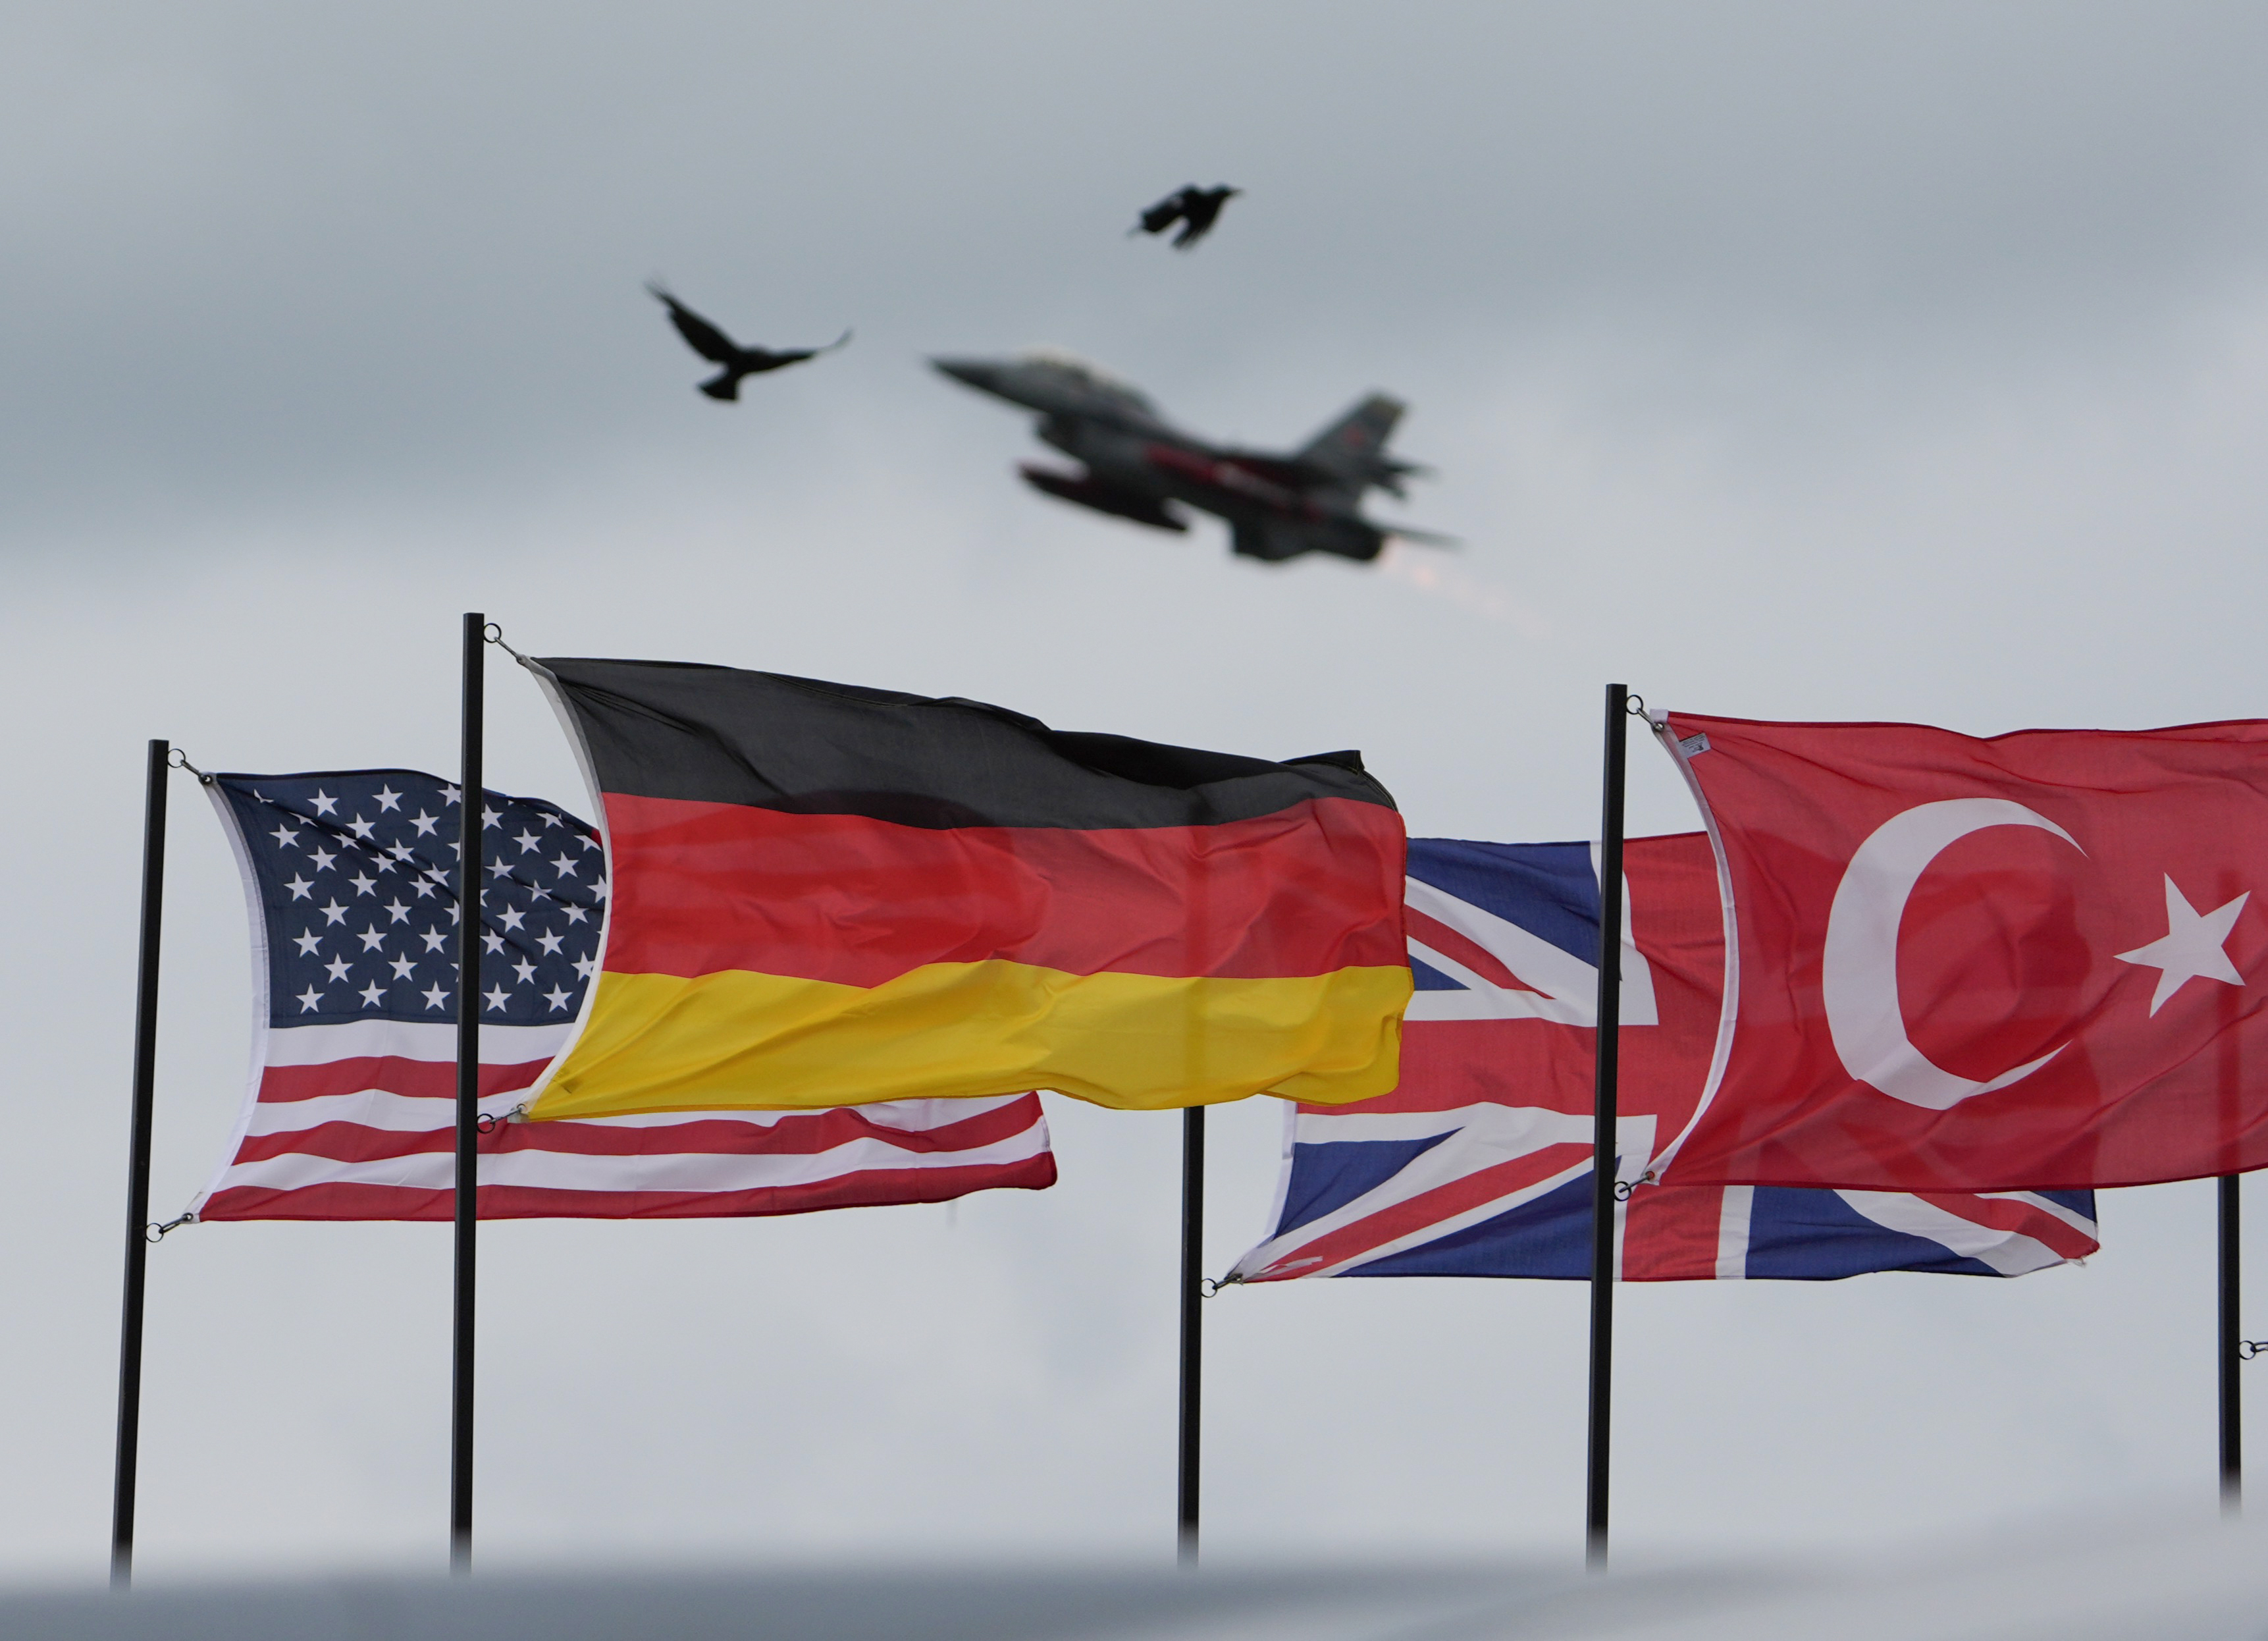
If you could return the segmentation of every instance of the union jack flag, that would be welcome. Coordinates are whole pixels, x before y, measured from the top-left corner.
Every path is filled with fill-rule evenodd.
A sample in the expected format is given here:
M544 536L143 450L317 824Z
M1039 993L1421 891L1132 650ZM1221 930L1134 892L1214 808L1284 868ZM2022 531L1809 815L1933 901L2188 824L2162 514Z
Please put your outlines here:
M1238 1261L1230 1280L1260 1282L1333 1275L1444 1275L1580 1278L1589 1275L1594 1010L1600 897L1596 850L1585 843L1520 846L1412 839L1406 906L1415 995L1405 1017L1402 1083L1393 1094L1350 1107L1290 1107L1278 1203L1268 1238ZM1834 1278L1889 1269L2009 1276L2085 1257L2097 1246L2092 1192L1917 1194L1740 1186L1639 1185L1654 1155L1691 1117L1719 1037L1725 957L1715 861L1704 835L1631 839L1625 849L1622 1048L1616 1176L1634 1187L1617 1216L1616 1270L1624 1280Z

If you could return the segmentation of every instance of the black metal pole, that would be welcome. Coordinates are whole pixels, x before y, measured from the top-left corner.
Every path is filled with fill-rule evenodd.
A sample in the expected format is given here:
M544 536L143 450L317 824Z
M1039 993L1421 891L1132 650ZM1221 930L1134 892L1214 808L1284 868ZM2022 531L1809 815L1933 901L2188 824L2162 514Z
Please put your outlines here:
M2231 1175L2219 1179L2219 1419L2220 1501L2224 1514L2235 1515L2241 1511L2242 1462L2239 1285L2240 1176Z
M1180 1283L1181 1300L1177 1557L1183 1565L1194 1565L1198 1559L1202 1355L1201 1323L1205 1112L1201 1105L1184 1109L1182 1249Z
M477 612L463 616L461 750L459 849L456 1121L454 1164L450 1545L452 1572L470 1571L473 1528L475 1312L476 1254L482 861L483 795L482 748L485 617Z
M1609 1457L1616 1199L1620 968L1623 912L1623 859L1628 691L1616 683L1606 688L1595 1036L1594 1194L1586 1533L1586 1563L1594 1571L1605 1570L1609 1544Z
M113 1586L122 1590L130 1585L135 1529L151 1138L152 1132L169 743L155 738L147 744L145 822L125 1238L125 1252L115 1445L111 1572Z

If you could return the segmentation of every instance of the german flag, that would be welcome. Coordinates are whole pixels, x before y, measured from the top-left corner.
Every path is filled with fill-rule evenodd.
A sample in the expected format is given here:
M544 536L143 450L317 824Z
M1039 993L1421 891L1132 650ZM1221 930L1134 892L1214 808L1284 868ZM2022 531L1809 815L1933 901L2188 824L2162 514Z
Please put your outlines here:
M703 665L553 658L532 663L561 710L602 802L611 889L601 965L577 1039L529 1105L530 1119L585 1118L692 1109L817 1107L1051 1089L1111 1107L1152 1110L1268 1093L1321 1105L1370 1098L1396 1085L1401 1015L1412 989L1402 929L1405 829L1389 795L1350 751L1281 763L1051 728L998 707Z

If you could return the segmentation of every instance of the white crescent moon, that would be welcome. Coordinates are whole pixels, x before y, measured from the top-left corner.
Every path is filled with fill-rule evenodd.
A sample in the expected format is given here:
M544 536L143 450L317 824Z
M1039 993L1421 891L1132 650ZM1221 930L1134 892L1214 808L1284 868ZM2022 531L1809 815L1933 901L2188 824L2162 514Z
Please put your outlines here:
M1839 883L1830 910L1823 955L1822 993L1833 1043L1849 1076L1898 1100L1941 1112L1967 1098L2009 1085L2047 1064L2063 1046L1983 1083L1956 1076L1927 1061L1907 1035L1897 989L1898 935L1904 908L1920 876L1944 848L1971 832L1994 826L2020 825L2042 829L2080 848L2069 833L2021 804L2001 799L1962 799L1930 802L1905 810L1883 824L1855 851Z

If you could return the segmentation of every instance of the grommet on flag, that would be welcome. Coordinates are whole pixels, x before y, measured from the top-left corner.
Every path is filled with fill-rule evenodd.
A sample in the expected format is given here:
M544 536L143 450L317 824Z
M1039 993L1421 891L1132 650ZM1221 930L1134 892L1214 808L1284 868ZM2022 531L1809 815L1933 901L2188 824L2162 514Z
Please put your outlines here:
M184 752L180 748L173 748L169 750L166 761L169 767L186 771L191 773L203 785L210 785L214 779L212 775L199 768L188 759Z
M488 623L483 633L485 641L502 648L522 666L534 669L534 665L528 657L505 641L500 624Z

